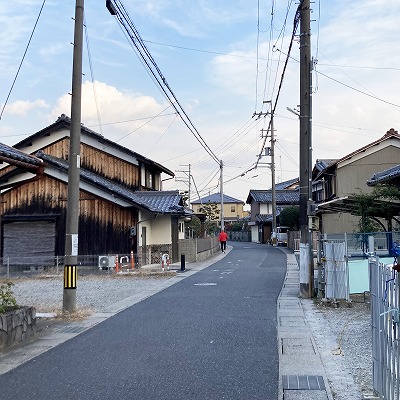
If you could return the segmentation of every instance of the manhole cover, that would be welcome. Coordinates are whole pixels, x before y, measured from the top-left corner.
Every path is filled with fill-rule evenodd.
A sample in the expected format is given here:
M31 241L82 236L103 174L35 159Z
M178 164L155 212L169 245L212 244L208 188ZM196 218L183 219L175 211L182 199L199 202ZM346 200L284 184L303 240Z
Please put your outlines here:
M198 283L194 284L194 286L215 286L218 284L214 283Z

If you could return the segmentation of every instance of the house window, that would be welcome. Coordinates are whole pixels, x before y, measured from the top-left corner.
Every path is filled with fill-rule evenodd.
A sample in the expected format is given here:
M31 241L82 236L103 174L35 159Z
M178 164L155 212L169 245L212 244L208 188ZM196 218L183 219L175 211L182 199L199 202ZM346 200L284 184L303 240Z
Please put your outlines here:
M181 222L179 224L179 232L182 233L184 232L184 224L185 223Z
M152 172L148 171L146 171L146 187L149 188L154 189L154 177Z
M236 209L234 205L232 206L231 207L231 211L233 214L236 210Z

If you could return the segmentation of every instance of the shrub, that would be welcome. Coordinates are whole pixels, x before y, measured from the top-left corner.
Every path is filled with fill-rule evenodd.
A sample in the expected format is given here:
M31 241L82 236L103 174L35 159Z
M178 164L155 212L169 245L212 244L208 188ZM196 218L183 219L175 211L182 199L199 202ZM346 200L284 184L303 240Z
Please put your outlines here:
M0 285L0 313L2 313L18 308L18 306L12 290L13 283L9 282Z

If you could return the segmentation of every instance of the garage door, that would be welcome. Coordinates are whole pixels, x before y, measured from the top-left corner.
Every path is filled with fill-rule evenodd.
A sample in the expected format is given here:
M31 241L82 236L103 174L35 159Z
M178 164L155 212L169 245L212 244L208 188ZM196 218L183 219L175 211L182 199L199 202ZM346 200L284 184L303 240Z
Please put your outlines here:
M19 221L4 223L3 256L4 260L9 259L11 265L37 266L54 265L55 245L55 221Z

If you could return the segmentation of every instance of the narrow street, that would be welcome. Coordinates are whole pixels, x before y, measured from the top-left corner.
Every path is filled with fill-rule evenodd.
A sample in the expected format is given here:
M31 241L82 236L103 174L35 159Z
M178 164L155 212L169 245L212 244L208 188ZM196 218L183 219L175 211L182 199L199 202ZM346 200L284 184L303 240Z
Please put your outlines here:
M278 395L278 367L276 301L282 285L286 269L286 255L278 249L250 243L235 243L233 250L217 263L187 278L179 277L180 282L135 305L94 327L5 374L0 376L3 398L56 399L233 399L276 399Z

